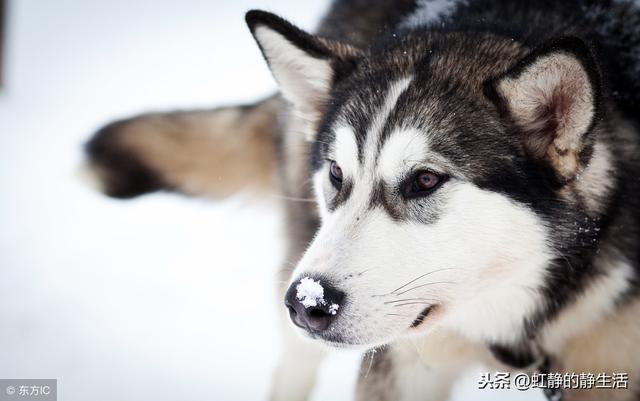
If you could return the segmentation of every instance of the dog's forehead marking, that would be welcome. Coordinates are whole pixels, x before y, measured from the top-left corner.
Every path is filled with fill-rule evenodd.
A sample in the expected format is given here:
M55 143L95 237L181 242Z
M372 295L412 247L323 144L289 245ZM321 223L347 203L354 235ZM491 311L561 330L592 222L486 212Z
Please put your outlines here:
M334 129L335 137L332 149L332 156L344 171L356 175L368 171L373 171L379 155L379 147L383 130L388 119L395 108L399 98L406 90L414 77L405 77L392 82L389 86L383 103L378 112L372 118L366 133L365 143L359 149L355 131L352 127L343 123L339 124Z
M414 77L410 76L395 81L391 83L387 92L385 100L380 110L374 118L367 132L366 140L362 149L363 155L363 165L371 170L376 160L381 136L384 126L395 107L400 97L406 90Z
M371 199L376 193L375 189L377 180L376 166L382 146L382 135L388 120L395 108L401 95L406 91L413 78L412 76L399 79L390 84L384 98L382 105L377 113L372 118L367 130L364 144L359 147L355 129L343 123L337 125L334 129L334 140L329 155L339 164L345 175L350 177L354 190L349 193L331 206L332 209L348 201L355 207L365 207L371 203ZM318 197L323 198L321 187L323 180L319 178L321 174L326 174L326 170L320 170L314 181ZM392 149L409 145L406 140L398 139L391 142L401 142L397 145L391 145ZM321 210L330 205L321 199ZM391 161L387 164L398 164ZM386 158L396 158L394 155Z
M380 152L377 165L377 175L384 180L388 182L392 182L402 173L419 163L424 157L428 149L428 145L425 135L417 129L406 129L402 130L396 130L391 133L389 137L384 143Z
M345 173L355 175L358 170L359 163L358 162L358 149L354 131L349 126L340 126L335 131L334 156L335 160L340 166Z

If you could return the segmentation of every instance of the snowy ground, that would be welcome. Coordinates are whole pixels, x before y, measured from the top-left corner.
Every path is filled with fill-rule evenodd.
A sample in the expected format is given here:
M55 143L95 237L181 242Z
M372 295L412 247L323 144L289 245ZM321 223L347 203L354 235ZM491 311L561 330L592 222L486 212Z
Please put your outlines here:
M214 204L170 195L154 195L126 203L105 199L82 186L72 173L81 161L80 146L92 131L108 120L151 109L203 107L252 99L274 90L273 82L243 22L243 11L265 5L257 0L237 0L233 2L120 0L102 1L62 0L10 0L6 87L0 93L0 223L0 378L58 378L61 400L252 400L265 398L279 347L276 325L275 277L281 251L279 213L268 199L256 205L241 197ZM339 352L325 363L314 399L349 400L357 373L358 355ZM270 8L311 29L327 1L269 1ZM472 393L477 375L471 373L455 392L458 400L497 400L495 392ZM511 393L508 399L540 399L538 394Z

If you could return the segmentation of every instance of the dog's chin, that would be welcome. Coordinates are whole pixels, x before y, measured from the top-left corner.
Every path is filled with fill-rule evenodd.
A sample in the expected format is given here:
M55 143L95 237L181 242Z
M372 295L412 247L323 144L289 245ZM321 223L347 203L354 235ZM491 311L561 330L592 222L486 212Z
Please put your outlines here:
M338 341L333 339L325 339L319 338L316 340L325 346L334 349L338 349L358 351L363 352L380 347L385 346L393 341L393 339L376 341L369 341L359 342L351 341L348 339L343 339Z
M338 341L327 339L318 339L322 345L335 349L343 349L350 350L363 351L369 349L371 346L364 344L346 342L342 341Z
M341 349L359 351L367 351L376 348L385 346L399 339L416 335L416 331L399 332L386 338L372 339L373 338L365 339L360 337L355 339L339 335L340 334L322 335L310 333L305 331L303 335L311 341L317 342L329 348L336 349Z
M343 335L339 332L329 332L325 334L310 332L304 329L297 328L298 333L308 340L319 343L327 347L335 349L343 349L364 351L376 346L385 344L385 342L379 342L375 343L361 340L361 338L353 339Z
M333 348L356 350L365 350L371 347L366 342L364 343L346 337L336 332L330 332L326 334L318 333L313 333L303 329L299 329L300 333L306 338L312 341L317 342L328 347Z

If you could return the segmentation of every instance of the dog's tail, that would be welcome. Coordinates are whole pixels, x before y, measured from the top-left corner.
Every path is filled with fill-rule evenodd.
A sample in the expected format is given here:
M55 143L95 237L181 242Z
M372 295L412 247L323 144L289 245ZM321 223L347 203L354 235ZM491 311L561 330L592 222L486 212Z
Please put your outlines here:
M112 123L100 129L86 145L87 166L85 170L99 189L111 197L128 198L159 190L169 190L190 195L223 198L244 189L263 192L273 190L275 181L276 153L276 141L280 131L278 123L279 98L274 96L254 104L208 110L145 114Z

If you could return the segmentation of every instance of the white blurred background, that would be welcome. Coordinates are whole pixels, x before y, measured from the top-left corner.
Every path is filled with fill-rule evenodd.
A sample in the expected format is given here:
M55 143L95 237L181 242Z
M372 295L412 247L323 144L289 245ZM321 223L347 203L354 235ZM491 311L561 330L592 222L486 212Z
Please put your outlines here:
M0 92L0 364L0 378L58 378L59 400L265 400L280 346L276 322L276 273L282 254L280 213L272 200L253 201L242 196L216 203L161 193L126 202L107 199L86 188L73 174L82 159L81 147L93 131L108 121L148 110L186 109L249 101L275 91L275 85L244 23L243 13L250 8L268 8L312 30L329 1L239 0L232 2L187 0L179 1L118 0L104 1L61 0L12 0L8 5L5 87ZM315 400L350 400L358 373L359 354L340 352L328 358L313 396ZM454 392L457 400L542 399L540 393L474 392L479 374L471 371Z

